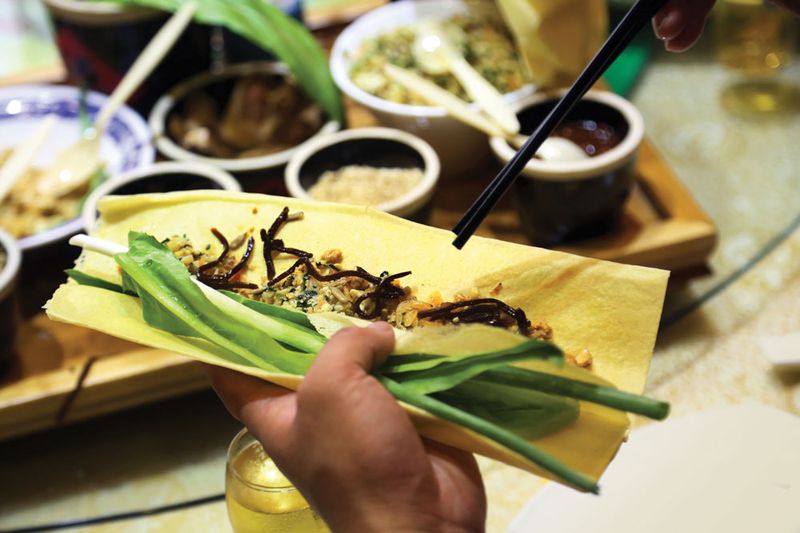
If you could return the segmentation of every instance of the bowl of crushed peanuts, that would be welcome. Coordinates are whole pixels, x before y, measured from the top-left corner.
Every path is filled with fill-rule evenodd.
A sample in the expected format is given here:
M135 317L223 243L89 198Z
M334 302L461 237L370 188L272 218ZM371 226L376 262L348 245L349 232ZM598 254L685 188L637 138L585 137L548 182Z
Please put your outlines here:
M431 146L417 136L391 128L359 128L342 131L315 139L298 149L286 167L285 178L286 186L292 196L302 199L369 206L405 218L423 223L428 222L433 198L440 173L439 159Z
M409 70L433 82L462 99L470 99L451 73L431 74L415 56L415 40L420 22L430 19L436 20L446 32L454 37L450 40L476 70L502 93L510 104L534 93L530 73L517 51L512 38L499 13L491 2L467 2L460 0L406 0L388 4L367 13L348 26L338 37L332 49L330 63L332 75L339 88L352 99L370 110L380 124L414 133L431 144L441 159L445 179L461 177L488 158L489 152L486 135L449 116L443 108L426 104L424 99L394 82L384 73L384 65L390 64Z

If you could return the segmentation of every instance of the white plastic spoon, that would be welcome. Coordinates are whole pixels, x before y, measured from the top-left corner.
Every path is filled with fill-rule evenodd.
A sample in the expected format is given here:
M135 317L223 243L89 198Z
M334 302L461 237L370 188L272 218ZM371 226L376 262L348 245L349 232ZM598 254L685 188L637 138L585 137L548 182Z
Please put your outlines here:
M383 68L387 76L410 91L420 95L432 104L442 107L453 117L491 136L507 137L506 133L496 123L472 108L468 103L446 90L409 70L387 64Z
M7 160L0 170L0 201L2 201L18 181L24 174L28 170L35 155L50 132L56 121L55 115L48 115L30 137L15 147L13 152Z
M546 161L579 161L591 158L582 147L570 140L562 137L548 137L542 144L536 153L536 158ZM518 150L525 142L528 138L523 135L516 135L509 141Z
M496 123L470 107L468 103L424 78L409 70L387 64L384 68L384 72L392 80L424 98L431 103L442 107L454 118L491 136L505 137L509 142L517 147L522 146L527 139L525 135L507 135ZM589 158L588 154L578 145L567 139L555 137L551 137L544 142L537 153L538 158L545 160L575 161Z
M420 22L417 27L415 40L412 46L412 51L416 60L423 70L432 74L439 74L448 70L455 76L475 103L495 121L506 134L517 134L520 130L520 125L516 116L497 89L477 72L451 44L449 39L442 27L435 21L431 19L425 19Z
M37 189L40 193L58 196L62 196L84 185L101 166L100 151L100 140L110 120L119 107L126 101L161 61L177 40L191 20L196 9L196 2L192 1L184 4L157 33L133 64L100 111L93 127L87 130L79 141L61 152L54 163L40 179Z

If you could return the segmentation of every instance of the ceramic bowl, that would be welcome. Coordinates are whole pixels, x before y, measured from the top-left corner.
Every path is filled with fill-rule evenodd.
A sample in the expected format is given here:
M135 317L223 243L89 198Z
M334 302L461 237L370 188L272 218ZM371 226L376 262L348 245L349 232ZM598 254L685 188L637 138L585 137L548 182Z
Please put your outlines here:
M136 59L169 17L165 11L135 6L125 6L108 1L64 0L44 0L53 20L57 45L67 71L69 84L110 94ZM141 85L129 100L129 105L144 113L148 112L158 97L178 82L194 74L207 70L211 64L210 27L196 23L191 23L153 72Z
M167 158L176 161L193 161L206 163L231 173L238 179L246 191L273 194L286 194L282 179L284 167L295 150L317 137L339 130L339 123L330 119L310 138L296 147L271 154L257 157L224 159L204 156L183 148L168 135L167 123L171 114L180 108L183 99L189 94L199 90L204 90L222 105L227 101L236 79L251 73L265 73L286 76L289 72L283 64L275 62L252 62L229 66L219 72L201 74L178 85L158 100L149 117L149 123L154 136L157 149Z
M460 0L406 0L388 4L368 12L347 27L336 40L331 53L330 64L334 79L339 87L345 94L370 110L381 125L414 133L432 145L441 159L444 179L463 177L490 158L486 135L447 115L444 109L437 107L401 104L383 99L368 93L357 86L350 78L350 71L364 41L403 26L412 26L422 19L431 18L442 20L467 11L467 4ZM505 96L507 101L513 102L534 92L533 86L526 86Z
M114 180L103 183L88 196L82 211L82 221L87 230L94 228L97 218L97 206L99 201L106 196L114 196L212 189L240 192L241 188L238 182L228 173L215 167L200 162L159 162L148 168L127 173Z
M621 136L621 142L606 152L580 161L545 161L533 158L529 161L513 185L513 198L516 204L526 233L535 245L552 246L568 241L598 236L613 229L620 217L635 182L635 171L639 148L644 137L644 121L640 112L627 100L610 92L590 91L565 120L586 120L603 122L613 127ZM534 95L519 102L515 106L524 133L531 133L557 102L561 93ZM499 161L505 165L517 152L504 138L491 138L490 144Z
M427 222L431 209L432 200L440 173L440 164L435 152L429 144L414 135L390 128L359 128L340 132L317 139L298 150L287 165L285 176L287 188L292 196L303 199L312 199L308 191L324 172L338 169L350 165L395 168L420 168L424 177L417 186L402 196L376 206L380 210L418 222Z
M46 115L55 115L57 120L53 129L38 152L33 164L38 167L47 167L61 151L78 141L82 130L79 118L79 90L74 87L42 85L21 85L0 89L0 149L11 148L32 134ZM21 284L26 287L26 298L20 301L23 314L28 315L36 312L63 280L63 270L70 267L80 252L69 245L67 239L83 230L83 220L76 214L75 218L35 234L19 239L18 244L23 254L23 266L20 277ZM122 173L146 168L153 163L155 152L150 142L150 132L142 117L126 105L117 110L100 142L101 156L110 180ZM107 99L105 95L91 91L85 96L89 117L96 115Z

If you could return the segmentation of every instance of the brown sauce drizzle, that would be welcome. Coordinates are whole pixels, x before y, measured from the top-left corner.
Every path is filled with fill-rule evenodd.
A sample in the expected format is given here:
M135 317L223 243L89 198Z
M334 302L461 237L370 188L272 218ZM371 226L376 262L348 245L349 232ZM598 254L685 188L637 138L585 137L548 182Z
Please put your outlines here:
M513 308L499 300L491 298L481 298L445 304L436 308L418 312L418 318L444 322L475 323L482 323L494 326L505 327L504 314L515 321L521 334L527 335L531 324L521 308Z
M254 245L254 239L252 236L248 239L246 248L239 262L229 271L218 274L211 274L210 272L222 265L228 254L230 249L228 241L222 233L213 227L211 231L223 246L223 250L217 259L206 264L198 268L197 279L203 283L215 289L257 289L257 285L230 280L244 268L251 255Z

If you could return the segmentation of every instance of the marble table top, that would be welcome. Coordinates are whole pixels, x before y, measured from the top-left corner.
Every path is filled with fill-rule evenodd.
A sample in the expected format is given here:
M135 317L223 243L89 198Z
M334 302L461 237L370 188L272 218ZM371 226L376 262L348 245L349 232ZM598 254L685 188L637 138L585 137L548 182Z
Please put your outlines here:
M756 401L800 414L800 373L777 375L760 354L758 338L800 331L800 177L800 154L795 147L800 135L800 115L797 111L757 117L734 116L722 109L721 94L739 79L715 64L702 46L698 51L679 57L657 54L632 97L645 116L649 136L720 229L720 243L709 263L711 272L670 293L650 375L647 394L672 402L674 417L721 405ZM203 392L0 444L0 531L112 515L123 515L113 522L74 528L78 531L229 531L223 499L225 448L239 428L211 392ZM545 481L502 464L480 460L489 498L488 531L504 531L514 516ZM800 68L782 73L786 80L800 84Z

